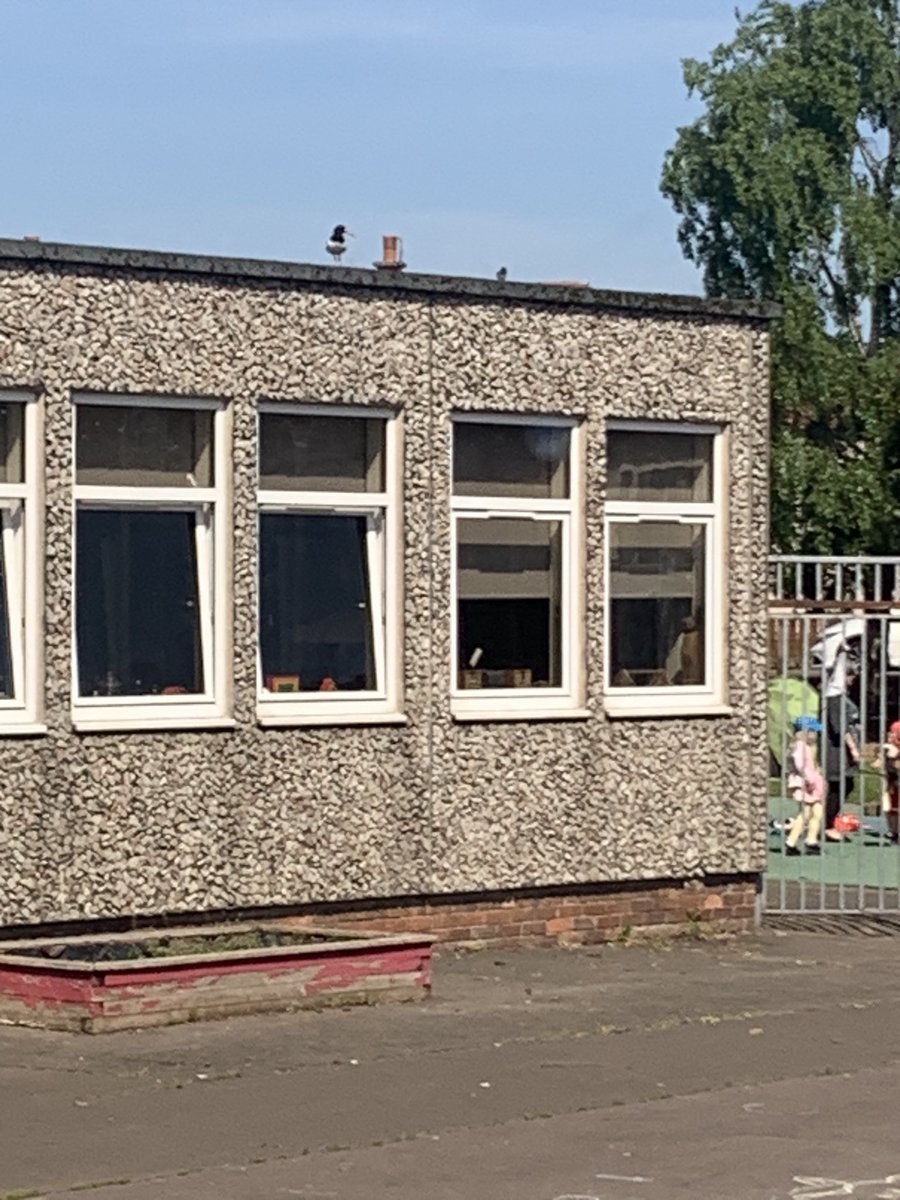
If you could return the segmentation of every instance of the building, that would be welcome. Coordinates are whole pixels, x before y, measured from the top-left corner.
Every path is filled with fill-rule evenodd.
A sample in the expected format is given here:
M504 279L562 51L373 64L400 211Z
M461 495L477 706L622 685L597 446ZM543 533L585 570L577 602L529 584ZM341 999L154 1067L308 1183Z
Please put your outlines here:
M0 244L0 498L3 525L0 631L0 928L276 907L299 912L344 910L344 918L442 929L450 936L608 936L612 930L710 915L747 925L765 852L768 306L694 298L2 240Z

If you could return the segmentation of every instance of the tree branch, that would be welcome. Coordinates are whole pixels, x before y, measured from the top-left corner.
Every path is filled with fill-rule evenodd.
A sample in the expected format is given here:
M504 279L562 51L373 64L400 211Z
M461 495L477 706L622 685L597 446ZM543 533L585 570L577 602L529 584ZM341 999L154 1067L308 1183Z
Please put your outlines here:
M835 304L840 312L855 343L860 352L864 352L864 345L861 331L856 315L852 310L847 298L845 289L833 272L821 247L818 250L818 258L820 269L826 277L831 288Z
M881 192L884 187L884 177L882 171L887 159L879 160L872 152L868 143L870 139L859 136L856 141L856 147L859 151L863 161L874 183L876 191Z

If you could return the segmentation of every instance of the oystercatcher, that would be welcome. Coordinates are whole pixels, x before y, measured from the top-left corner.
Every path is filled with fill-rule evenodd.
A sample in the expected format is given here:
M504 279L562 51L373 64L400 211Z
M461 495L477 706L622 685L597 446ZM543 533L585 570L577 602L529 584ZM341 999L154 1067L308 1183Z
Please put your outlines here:
M346 241L346 236L355 236L342 224L338 224L334 228L330 237L326 245L326 250L333 258L337 263L347 248Z

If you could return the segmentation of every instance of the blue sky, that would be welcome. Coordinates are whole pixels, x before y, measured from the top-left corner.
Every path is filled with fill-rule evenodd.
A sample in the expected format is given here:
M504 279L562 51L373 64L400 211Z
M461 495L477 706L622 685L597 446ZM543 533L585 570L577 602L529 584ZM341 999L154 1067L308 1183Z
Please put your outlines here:
M491 276L502 263L513 279L581 279L599 287L700 292L700 277L676 246L676 218L657 188L662 159L679 126L697 116L681 82L681 57L701 57L734 33L733 0L0 0L0 110L5 134L0 235L74 242L321 262L330 226L341 220L358 234L346 259L365 266L380 256L381 233L401 234L410 270Z

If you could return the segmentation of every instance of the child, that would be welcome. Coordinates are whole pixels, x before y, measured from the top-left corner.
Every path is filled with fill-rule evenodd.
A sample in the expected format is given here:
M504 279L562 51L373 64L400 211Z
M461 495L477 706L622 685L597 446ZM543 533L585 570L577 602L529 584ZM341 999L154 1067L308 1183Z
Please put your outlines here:
M884 775L884 787L882 795L882 808L887 821L889 841L896 844L900 838L900 721L894 721L890 726L887 742L882 745L878 766Z
M801 835L805 833L805 849L808 854L820 854L819 835L822 822L825 791L825 778L817 766L815 748L817 734L822 732L823 727L816 717L808 716L799 716L794 723L795 734L790 747L788 786L794 798L800 806L798 814L791 823L785 843L785 854L790 855L800 855L798 844Z

